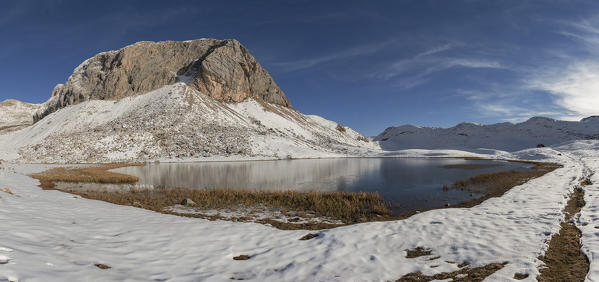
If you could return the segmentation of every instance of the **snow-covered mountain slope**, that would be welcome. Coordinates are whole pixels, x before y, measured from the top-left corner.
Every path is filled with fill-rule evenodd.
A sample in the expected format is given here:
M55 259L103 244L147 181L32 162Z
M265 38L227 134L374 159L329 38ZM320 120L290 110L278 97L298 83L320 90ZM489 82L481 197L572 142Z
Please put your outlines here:
M31 104L22 102L15 100L6 100L0 103L0 134L20 129L28 126L33 123L33 114L39 109L41 105L35 104Z
M316 116L304 115L291 108L250 98L240 103L226 103L218 101L182 83L176 83L145 94L112 101L92 100L63 108L51 114L28 128L0 137L1 158L10 160L17 159L27 162L93 162L218 159L222 158L251 159L340 156L377 148L376 144L348 127L340 127L335 123Z
M463 123L451 128L420 127L409 125L388 128L382 133L374 138L384 150L423 149L477 149L482 148L512 151L535 147L539 144L548 146L572 140L599 139L599 116L593 116L577 121L563 121L540 117L534 117L524 122L516 124L508 123L501 123L489 125L470 123Z

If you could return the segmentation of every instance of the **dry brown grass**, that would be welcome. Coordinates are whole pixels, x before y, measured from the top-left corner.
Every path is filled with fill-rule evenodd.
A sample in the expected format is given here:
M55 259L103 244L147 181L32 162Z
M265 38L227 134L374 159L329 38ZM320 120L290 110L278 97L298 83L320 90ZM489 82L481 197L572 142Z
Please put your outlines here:
M136 183L139 179L134 176L113 172L108 170L129 166L140 166L143 164L111 164L98 167L80 168L55 168L39 173L28 175L31 177L40 181L40 186L44 189L51 189L55 188L55 182L74 182L113 184L127 184Z
M549 281L584 281L589 269L589 259L582 253L580 240L581 236L581 232L570 220L572 216L579 212L585 204L584 197L584 192L581 188L576 188L569 200L565 209L566 215L565 220L561 225L560 232L552 237L550 242L549 247L544 256L540 258L545 264L545 268L541 269L537 280L542 282Z
M98 263L99 264L94 264L96 267L102 269L102 270L111 269L112 267L107 265Z
M508 262L504 262L502 263L494 263L490 264L480 267L473 268L467 267L463 267L462 269L452 272L439 273L431 276L426 276L420 272L410 273L397 280L397 282L420 281L425 281L442 280L453 279L450 281L469 281L467 282L483 281L487 277L499 270L503 268Z
M525 273L517 273L515 274L514 275L514 279L518 280L522 280L528 278L529 276L529 274Z
M594 174L591 174L586 177L586 178L582 180L580 184L582 185L580 186L589 186L593 184L593 181L592 183L591 179Z
M306 235L305 235L298 240L310 240L318 237L320 235L317 233L310 233Z
M248 255L241 255L233 257L233 260L249 260L251 257Z
M427 256L432 254L432 250L427 248L424 248L419 246L411 250L406 250L406 258L414 258L423 256Z
M0 188L0 192L3 192L8 194L13 195L13 192L8 188Z
M201 210L232 210L243 209L250 210L262 207L284 211L301 211L305 213L311 213L318 217L330 218L341 221L346 224L370 221L391 216L391 212L377 193L326 192L274 191L223 189L154 188L156 189L135 189L128 191L67 191L91 199L100 200L122 205L136 206L160 212L172 213L165 209L180 203L184 199L188 198L195 202L195 207Z

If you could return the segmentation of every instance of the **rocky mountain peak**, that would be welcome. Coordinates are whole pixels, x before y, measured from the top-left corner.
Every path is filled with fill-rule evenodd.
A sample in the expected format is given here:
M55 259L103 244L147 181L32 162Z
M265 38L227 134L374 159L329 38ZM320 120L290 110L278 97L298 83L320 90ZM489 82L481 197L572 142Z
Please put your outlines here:
M57 85L52 93L52 97L34 117L35 122L61 108L89 100L116 100L125 97L143 94L177 82L183 82L202 93L222 102L240 102L251 97L270 103L290 107L290 103L268 73L237 40L200 39L181 42L170 41L158 42L139 42L115 51L103 52L85 61L77 67L65 83Z

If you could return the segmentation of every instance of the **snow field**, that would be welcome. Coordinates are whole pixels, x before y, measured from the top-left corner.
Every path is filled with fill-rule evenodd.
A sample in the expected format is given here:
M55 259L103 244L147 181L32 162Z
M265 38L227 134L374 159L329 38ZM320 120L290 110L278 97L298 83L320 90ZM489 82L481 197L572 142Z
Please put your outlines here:
M397 279L410 272L421 271L426 274L457 270L460 262L470 262L474 267L496 262L510 262L504 268L489 277L488 281L509 281L517 273L529 273L528 281L533 281L541 262L536 258L543 254L552 235L557 232L564 216L561 211L586 168L580 158L589 152L560 148L562 156L549 149L534 149L518 153L523 156L545 156L546 160L562 162L564 167L513 189L500 198L489 199L480 205L469 209L447 209L428 211L400 221L366 223L322 231L319 237L306 241L297 240L308 231L284 231L253 223L239 223L177 217L124 206L89 200L56 191L43 191L36 186L38 182L22 174L42 170L44 166L7 164L0 172L0 187L10 188L15 195L0 193L0 253L7 262L0 265L0 278L23 281L63 281L67 280L100 281L145 281L155 279L177 281L229 281L233 278L261 281L380 281ZM405 258L405 250L419 246L433 250L432 256L410 259ZM250 260L234 261L232 256L250 254ZM583 239L584 248L597 250L590 240ZM109 265L112 269L104 270L95 267L96 262ZM598 271L592 259L591 282ZM582 212L594 212L589 204ZM435 260L427 260L435 256L441 256Z

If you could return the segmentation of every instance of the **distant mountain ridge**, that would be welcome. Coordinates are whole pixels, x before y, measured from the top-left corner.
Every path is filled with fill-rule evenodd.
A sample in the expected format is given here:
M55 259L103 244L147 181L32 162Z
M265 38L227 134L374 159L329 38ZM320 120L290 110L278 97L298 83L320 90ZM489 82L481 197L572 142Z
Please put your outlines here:
M508 122L486 125L465 122L450 128L421 127L410 125L405 125L397 127L390 127L373 139L378 141L383 149L388 150L417 149L477 149L482 148L512 151L534 147L539 144L548 146L571 140L590 139L599 139L599 116L591 116L578 121L564 121L541 117L534 117L522 123L513 124Z
M0 133L8 132L18 130L28 126L33 123L33 116L36 111L42 106L38 104L33 104L21 102L17 100L10 99L0 102Z

